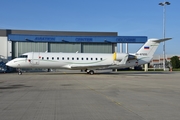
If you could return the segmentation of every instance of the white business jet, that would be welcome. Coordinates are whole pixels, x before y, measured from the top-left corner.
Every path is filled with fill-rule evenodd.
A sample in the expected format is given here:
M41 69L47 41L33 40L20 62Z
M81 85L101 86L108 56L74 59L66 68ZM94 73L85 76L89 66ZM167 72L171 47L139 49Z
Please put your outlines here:
M19 69L19 73L17 74L22 74L21 70L20 69L23 68L49 68L47 69L53 68L57 69L61 68L64 69L83 70L91 75L94 74L94 70L101 69L114 69L131 67L139 65L142 65L150 62L160 42L161 42L172 39L170 38L166 38L164 39L150 39L135 53L130 54L124 53L116 53L116 52L112 54L92 53L58 53L38 52L31 52L25 53L14 59L8 62L6 65L10 67L17 68Z

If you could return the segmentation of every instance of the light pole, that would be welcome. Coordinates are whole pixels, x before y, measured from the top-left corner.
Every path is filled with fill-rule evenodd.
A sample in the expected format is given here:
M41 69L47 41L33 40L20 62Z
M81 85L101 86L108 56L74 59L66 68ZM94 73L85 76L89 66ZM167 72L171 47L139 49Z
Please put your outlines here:
M162 2L158 4L162 6L163 6L163 38L165 38L165 24L166 20L165 22L166 16L166 5L170 5L170 2L164 1L166 2ZM163 43L163 66L164 72L166 70L165 67L166 69L165 64L165 40Z

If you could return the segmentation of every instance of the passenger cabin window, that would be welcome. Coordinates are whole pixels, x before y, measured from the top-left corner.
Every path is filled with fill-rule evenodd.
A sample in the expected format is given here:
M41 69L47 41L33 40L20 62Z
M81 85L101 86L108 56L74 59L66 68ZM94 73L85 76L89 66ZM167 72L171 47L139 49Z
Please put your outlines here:
M52 57L52 60L54 60L54 57Z
M44 58L45 57L42 57L42 61Z
M62 60L64 60L64 57L62 57Z
M101 61L104 59L100 58Z
M95 59L98 60L98 58Z
M88 60L88 58L85 59Z
M69 57L66 59L69 60Z
M49 58L50 57L47 57L47 61Z
M82 58L81 58L82 60L84 59Z
M74 60L74 58L71 59Z
M57 60L59 60L59 57L57 57Z
M79 58L76 59L79 60Z
M19 58L27 58L29 56L27 55L20 55Z
M93 60L93 58L90 59Z

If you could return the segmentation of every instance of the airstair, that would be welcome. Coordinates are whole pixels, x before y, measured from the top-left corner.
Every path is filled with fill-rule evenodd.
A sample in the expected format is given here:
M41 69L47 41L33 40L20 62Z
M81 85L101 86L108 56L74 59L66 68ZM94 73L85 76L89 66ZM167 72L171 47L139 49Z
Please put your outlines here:
M6 61L5 63L6 59L5 61L4 56L0 55L0 74L2 72L6 72L7 70Z

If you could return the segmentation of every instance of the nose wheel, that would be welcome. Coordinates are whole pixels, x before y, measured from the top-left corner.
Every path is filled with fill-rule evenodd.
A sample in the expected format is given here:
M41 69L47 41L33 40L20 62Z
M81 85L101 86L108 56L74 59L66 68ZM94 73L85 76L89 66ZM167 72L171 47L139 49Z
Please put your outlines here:
M18 69L18 75L22 75L22 73L21 69Z

